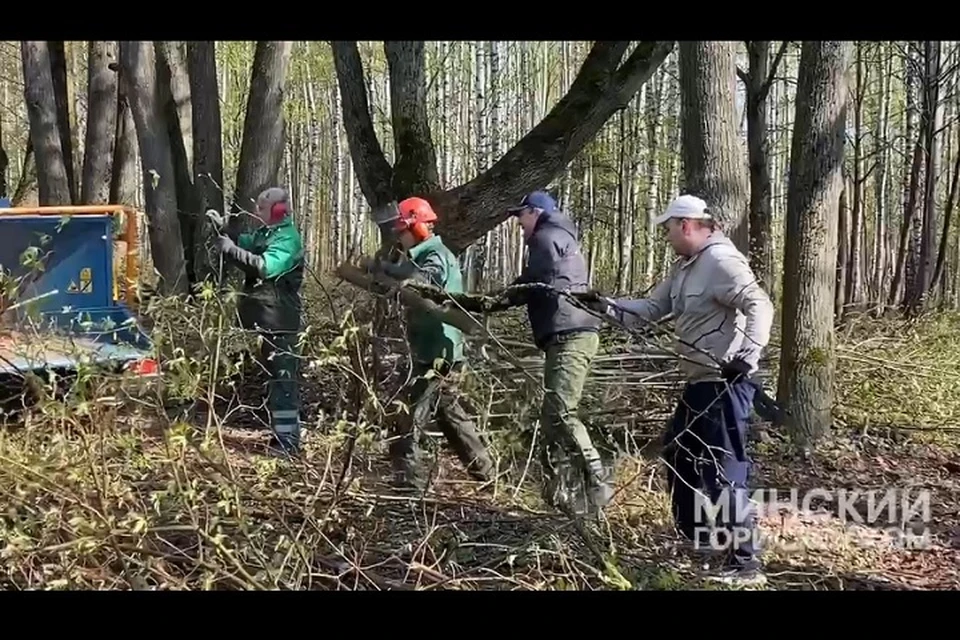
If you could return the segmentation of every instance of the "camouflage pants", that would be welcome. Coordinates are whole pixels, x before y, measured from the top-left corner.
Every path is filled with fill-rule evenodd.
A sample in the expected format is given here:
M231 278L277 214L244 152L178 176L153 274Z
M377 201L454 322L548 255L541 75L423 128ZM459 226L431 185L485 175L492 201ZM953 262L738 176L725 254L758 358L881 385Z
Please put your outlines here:
M596 332L586 331L560 335L547 347L544 374L545 395L541 411L541 424L543 435L541 459L546 477L544 488L544 499L555 506L572 500L577 503L592 499L583 491L606 489L603 464L587 428L577 415L584 385L599 346L599 336Z
M433 367L423 363L414 363L411 384L408 389L409 412L400 414L393 423L389 449L397 484L421 486L423 480L420 474L418 442L426 425L434 414L440 429L465 468L476 480L488 480L493 471L493 463L466 408L469 404L462 398L458 385L462 373L460 364L435 370L427 377Z
M299 360L297 350L297 333L266 332L261 334L262 343L260 357L261 364L266 368L270 377L268 385L268 408L270 413L271 427L279 444L284 448L296 452L300 447L300 399Z

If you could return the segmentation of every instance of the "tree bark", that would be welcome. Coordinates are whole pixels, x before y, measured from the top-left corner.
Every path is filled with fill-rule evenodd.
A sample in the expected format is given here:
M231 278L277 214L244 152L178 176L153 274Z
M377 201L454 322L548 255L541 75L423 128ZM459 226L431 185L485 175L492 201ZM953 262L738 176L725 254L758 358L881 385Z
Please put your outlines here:
M8 186L6 175L9 162L9 158L5 150L3 142L3 134L2 119L0 119L0 197L6 197L8 196L7 192Z
M749 167L750 175L749 230L749 256L751 267L761 284L773 299L775 291L772 237L772 191L769 154L769 135L767 125L767 100L780 62L789 43L782 43L772 64L769 59L771 42L767 41L748 41L746 45L749 59L749 72L741 75L747 90L747 114Z
M721 225L734 244L744 253L748 252L748 241L746 217L748 203L747 172L739 139L735 100L737 75L735 42L713 41L682 41L679 46L679 72L682 106L682 154L684 170L684 185L682 192L698 195L719 211L718 215Z
M192 106L193 148L193 176L199 195L199 206L204 211L211 208L219 212L224 212L222 134L217 72L214 41L192 41L187 43L187 60Z
M396 162L393 168L392 191L399 197L436 191L440 184L435 150L427 112L423 41L386 41L384 45L390 80L390 99Z
M830 428L835 366L835 338L833 316L837 246L839 199L842 188L842 171L846 121L846 99L845 72L851 48L849 42L803 42L798 76L796 114L792 148L787 210L782 325L783 336L778 394L779 401L795 418L794 440L804 448L814 442Z
M71 106L73 98L68 76L65 41L48 41L53 94L55 100L59 135L70 194L70 200L68 204L76 204L79 200L76 166L74 155L75 147L73 133L76 126L74 112Z
M118 82L116 140L113 153L110 190L110 203L132 205L136 202L137 188L137 167L136 162L137 142L135 125L126 92L122 84Z
M158 290L162 295L187 293L189 284L187 277L177 209L176 179L173 156L157 73L157 63L154 45L151 41L122 41L120 45L121 81L130 105L139 144L144 190L145 211L150 227L149 236L153 261L161 279Z
M117 133L118 99L118 75L110 66L118 62L118 43L114 41L91 41L88 45L89 58L88 67L88 106L81 187L81 201L85 204L106 204L111 199L112 166Z
M203 255L198 255L198 243L197 225L204 216L199 210L194 185L192 165L193 147L193 132L190 88L184 44L177 41L159 41L154 43L157 53L157 72L159 96L163 108L173 161L177 200L177 210L184 251L186 274L191 287L198 281L197 270L197 261L206 262Z
M39 195L38 199L41 206L72 204L70 185L58 120L56 102L49 98L55 94L51 70L50 51L46 41L21 41L25 98L30 128L30 138L36 165L36 171Z
M292 41L259 41L256 46L244 124L239 163L232 204L233 212L254 212L257 197L263 190L277 185L284 145L285 123L283 112L283 95L292 48ZM242 220L246 216L237 216L231 219L231 228L240 225L247 226Z

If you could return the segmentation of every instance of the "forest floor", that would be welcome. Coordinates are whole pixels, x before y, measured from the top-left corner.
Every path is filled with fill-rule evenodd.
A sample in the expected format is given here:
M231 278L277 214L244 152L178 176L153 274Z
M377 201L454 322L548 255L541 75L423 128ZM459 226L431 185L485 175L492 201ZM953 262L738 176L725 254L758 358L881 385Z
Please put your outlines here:
M350 355L359 351L348 316L312 321L310 353L306 360L304 454L299 460L281 460L263 452L265 433L251 424L255 411L238 411L237 398L256 405L262 380L239 380L222 334L198 329L198 342L166 362L162 411L153 390L131 390L83 379L64 397L45 399L0 431L0 588L275 589L720 589L704 579L703 555L687 550L673 534L662 465L651 446L677 394L668 359L608 334L584 395L584 418L618 433L627 453L618 461L615 497L599 526L586 526L543 507L530 426L537 403L523 379L538 376L539 358L523 352L523 316L506 317L497 327L500 344L471 349L477 384L469 389L503 473L486 486L470 479L436 436L435 479L425 497L403 495L390 488L379 417L392 400L382 392L375 397ZM825 490L835 499L767 513L761 521L768 589L960 589L960 400L954 393L960 380L957 316L941 316L912 323L873 320L847 324L840 334L835 430L809 458L797 455L782 432L758 422L753 434L754 486L779 492ZM863 525L869 490L898 491L895 509L916 504L919 491L929 491L930 519L906 524L910 544L889 532L900 524ZM397 337L381 346L381 369L390 373L383 385L396 391L405 373ZM234 377L205 385L213 363L233 368ZM509 364L496 356L505 347L518 358ZM360 424L350 408L364 402ZM212 413L202 401L216 392ZM843 490L850 502L837 504L836 492Z

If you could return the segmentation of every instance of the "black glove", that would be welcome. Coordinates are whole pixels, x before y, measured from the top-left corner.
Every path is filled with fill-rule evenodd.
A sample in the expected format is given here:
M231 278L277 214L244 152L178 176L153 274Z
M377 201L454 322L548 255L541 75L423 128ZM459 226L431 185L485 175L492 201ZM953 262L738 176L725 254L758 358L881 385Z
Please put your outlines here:
M217 237L217 247L222 254L236 263L243 270L249 275L261 278L265 277L263 272L264 264L263 257L241 248L228 236L222 235Z
M609 308L609 301L596 290L590 290L578 297L584 303L586 307L595 312L601 314L606 314Z
M746 379L750 373L751 367L743 358L738 356L733 358L722 365L721 366L721 375L729 382L735 382L741 378Z

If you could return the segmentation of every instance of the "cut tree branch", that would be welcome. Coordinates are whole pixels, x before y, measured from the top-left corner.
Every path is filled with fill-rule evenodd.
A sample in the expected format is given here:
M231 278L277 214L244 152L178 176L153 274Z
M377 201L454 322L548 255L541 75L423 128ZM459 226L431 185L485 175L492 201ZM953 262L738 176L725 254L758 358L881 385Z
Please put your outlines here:
M379 296L386 296L396 291L399 295L402 304L433 315L443 322L462 330L465 334L472 335L478 333L482 328L481 323L462 310L448 303L439 304L420 295L406 282L400 282L381 274L370 274L351 264L344 262L336 270L339 277L353 285Z

